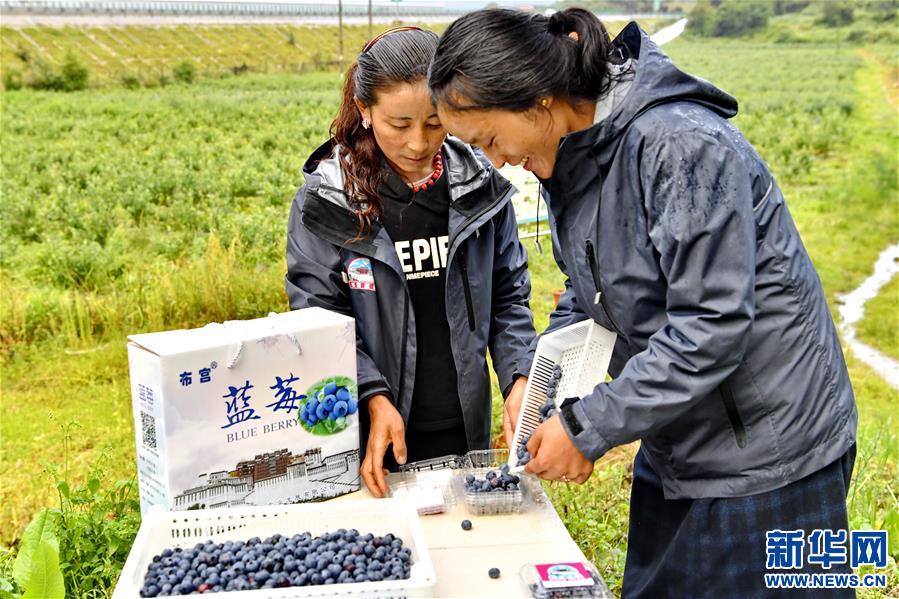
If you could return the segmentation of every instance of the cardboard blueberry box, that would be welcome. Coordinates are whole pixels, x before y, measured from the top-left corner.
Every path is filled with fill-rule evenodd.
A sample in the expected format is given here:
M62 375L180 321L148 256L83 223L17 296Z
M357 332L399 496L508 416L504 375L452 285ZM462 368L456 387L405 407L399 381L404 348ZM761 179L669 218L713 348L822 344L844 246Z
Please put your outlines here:
M354 319L316 307L252 320L210 324L201 328L129 336L128 348L140 494L142 513L150 504L178 510L295 503L328 498L359 490L359 418L357 406L355 328Z

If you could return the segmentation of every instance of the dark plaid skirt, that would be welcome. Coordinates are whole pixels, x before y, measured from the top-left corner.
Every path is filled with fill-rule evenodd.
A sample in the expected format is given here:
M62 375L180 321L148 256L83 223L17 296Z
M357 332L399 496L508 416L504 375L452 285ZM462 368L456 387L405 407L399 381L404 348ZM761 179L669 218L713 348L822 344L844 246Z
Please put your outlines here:
M799 596L814 597L856 597L853 589L782 590L765 588L764 574L773 572L766 569L766 531L804 529L806 538L815 529L847 530L848 526L846 499L855 456L855 446L840 459L803 479L776 490L748 497L689 500L664 500L660 480L640 450L635 459L631 500L627 555L622 591L622 598L692 598L696 597L741 598ZM805 566L791 572L826 572L817 565ZM850 572L848 565L833 565L827 572Z

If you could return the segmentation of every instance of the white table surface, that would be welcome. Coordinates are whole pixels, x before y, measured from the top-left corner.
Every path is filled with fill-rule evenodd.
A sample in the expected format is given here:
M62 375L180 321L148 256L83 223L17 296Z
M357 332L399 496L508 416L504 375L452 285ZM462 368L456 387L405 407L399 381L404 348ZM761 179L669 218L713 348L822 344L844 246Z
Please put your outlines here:
M434 515L420 516L421 526L427 542L437 581L425 596L466 598L485 597L531 597L518 573L525 564L539 563L588 561L570 536L552 505L541 491L529 510L522 514L482 515L469 514L462 502L449 506L446 512ZM364 487L359 491L330 500L343 502L371 498L371 494ZM488 569L498 567L502 574L496 579L489 578ZM460 527L463 519L472 521L472 530L466 531ZM396 475L389 475L388 482L397 481Z

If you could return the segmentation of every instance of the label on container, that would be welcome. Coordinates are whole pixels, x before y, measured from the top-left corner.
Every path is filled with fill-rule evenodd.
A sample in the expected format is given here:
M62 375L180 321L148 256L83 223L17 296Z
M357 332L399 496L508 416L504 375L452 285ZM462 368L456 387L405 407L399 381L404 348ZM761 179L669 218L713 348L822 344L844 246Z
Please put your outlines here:
M590 572L583 563L551 563L549 564L536 564L535 568L542 584L545 589L550 589L580 587L590 587L596 584Z

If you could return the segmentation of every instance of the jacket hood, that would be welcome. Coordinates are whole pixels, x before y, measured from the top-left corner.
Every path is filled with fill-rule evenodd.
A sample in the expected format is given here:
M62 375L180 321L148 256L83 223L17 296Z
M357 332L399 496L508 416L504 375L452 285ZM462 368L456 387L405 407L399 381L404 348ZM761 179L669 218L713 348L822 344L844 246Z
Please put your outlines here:
M398 265L393 246L386 234L382 234L382 227L379 219L370 223L370 229L364 234L360 233L356 207L351 205L344 190L345 177L339 161L340 147L329 140L317 149L304 165L305 189L302 211L304 225L318 236L342 247L346 247L393 265ZM463 233L503 208L515 190L490 164L486 156L453 137L448 135L442 146L444 161L444 174L447 178L450 200L449 226L450 230L450 257L455 247L453 241ZM406 184L393 173L384 183L402 192L408 192Z
M701 78L690 75L677 68L670 59L635 22L630 22L612 43L610 54L613 58L634 58L634 77L629 90L607 118L586 129L570 134L562 139L561 146L572 146L576 148L590 146L597 150L601 159L613 153L618 140L633 120L652 107L661 104L679 101L686 101L703 105L725 118L731 118L737 114L737 102L735 98Z
M448 178L451 201L454 202L473 191L490 183L490 172L489 163L486 158L453 136L447 136L441 148L444 154L445 173ZM323 144L310 155L303 168L307 189L324 199L348 210L353 210L348 201L345 191L345 177L339 161L340 147L331 140ZM386 185L396 184L396 177L388 177Z

